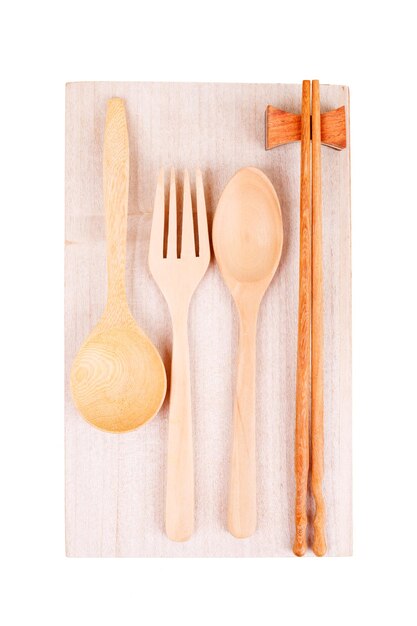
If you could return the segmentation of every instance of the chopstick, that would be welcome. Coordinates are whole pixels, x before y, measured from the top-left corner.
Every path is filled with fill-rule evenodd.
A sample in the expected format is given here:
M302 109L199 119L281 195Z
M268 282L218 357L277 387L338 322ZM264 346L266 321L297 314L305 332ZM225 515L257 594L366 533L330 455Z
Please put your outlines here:
M301 135L301 167L300 190L300 246L299 279L298 335L297 358L296 393L295 465L296 495L295 511L296 529L293 551L298 556L305 554L306 544L307 511L306 507L309 461L309 424L310 400L311 347L310 343L311 321L311 251L312 247L311 222L310 150L310 81L304 80L302 86Z
M309 465L311 460L311 488L315 504L313 551L318 557L326 553L325 532L325 507L322 488L324 465L323 382L323 278L322 255L322 200L321 177L321 129L319 80L312 80L312 122L310 130L310 81L303 81L302 90L301 133L300 224L300 253L296 398L295 461L296 499L295 508L296 528L293 552L299 557L305 553L307 545L306 533L307 525L307 496ZM310 409L311 413L311 459L310 458L309 429ZM310 137L312 141L311 157L310 161Z
M318 80L312 80L312 87L312 310L311 347L312 353L311 370L311 487L315 505L313 551L318 556L324 555L326 551L326 544L324 531L325 517L325 507L322 488L324 456L323 407L323 278L322 255L322 206L321 171L321 131L320 108L320 89Z

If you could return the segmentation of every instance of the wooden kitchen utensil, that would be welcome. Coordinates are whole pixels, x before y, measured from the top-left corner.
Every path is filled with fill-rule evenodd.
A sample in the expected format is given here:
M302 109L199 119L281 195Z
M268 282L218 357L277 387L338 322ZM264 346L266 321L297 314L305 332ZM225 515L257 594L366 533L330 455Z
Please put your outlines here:
M312 80L312 87L312 285L311 376L311 487L315 505L313 551L318 556L322 556L326 553L325 526L325 506L322 488L324 460L324 409L323 405L324 385L323 367L324 369L323 344L323 278L322 255L322 204L321 171L321 125L319 80Z
M166 499L166 532L169 538L175 541L185 541L192 535L194 527L194 485L190 375L188 335L188 312L192 295L207 270L210 259L210 250L202 174L196 170L196 202L198 251L196 251L190 183L188 172L184 172L182 228L180 252L177 243L177 215L175 170L171 169L168 226L166 255L164 251L165 197L164 186L164 171L160 172L157 185L149 251L149 267L167 302L173 324L173 339L170 396Z
M266 111L266 149L271 149L289 143L297 142L301 140L301 115L287 112L269 105ZM346 118L345 107L343 106L320 115L321 137L321 143L337 150L341 150L346 148Z
M123 99L113 98L108 101L104 140L103 170L107 247L107 268L108 286L107 303L102 317L77 354L71 370L71 390L76 407L85 419L99 429L117 433L132 430L148 422L158 411L164 399L166 390L166 377L164 365L157 350L136 323L130 311L126 296L125 279L127 219L129 175L129 157L128 134Z
M296 528L293 552L298 555L304 554L306 547L307 512L306 507L309 461L309 427L310 405L311 351L310 339L311 319L311 190L310 167L310 81L304 81L302 91L301 134L301 167L300 190L300 239L299 280L298 334L297 357L296 411L295 452L296 502L295 506Z
M323 397L323 293L322 238L321 161L321 143L340 150L346 147L346 128L344 107L321 114L320 105L319 82L315 79L312 83L312 115L310 124L310 81L303 81L301 116L292 114L268 105L266 115L266 148L268 149L291 142L301 140L300 225L299 301L298 322L295 449L295 468L296 488L294 553L298 556L304 555L307 545L306 535L307 521L307 492L309 465L309 423L311 410L311 485L315 506L313 550L318 557L326 553L325 528L325 507L322 489L324 456ZM310 139L312 139L312 151L310 156Z
M237 385L234 405L232 453L228 516L228 529L235 537L242 538L251 536L256 530L256 464L255 429L256 332L258 312L263 296L273 277L280 261L283 241L282 215L278 198L270 181L261 171L255 168L245 168L238 171L229 182L222 194L215 215L213 225L213 242L216 259L224 279L231 292L239 313L239 343Z

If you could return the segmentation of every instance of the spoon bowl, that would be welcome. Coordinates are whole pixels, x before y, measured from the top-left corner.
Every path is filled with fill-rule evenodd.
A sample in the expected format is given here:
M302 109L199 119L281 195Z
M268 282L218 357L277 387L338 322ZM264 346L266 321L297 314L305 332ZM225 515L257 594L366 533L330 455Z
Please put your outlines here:
M220 199L213 222L213 245L217 262L234 299L239 313L239 338L237 384L234 406L230 488L229 492L228 525L229 531L238 538L248 537L256 531L256 456L255 439L256 327L259 307L264 294L275 273L281 257L283 238L282 216L279 201L271 182L261 171L255 168L245 168L238 171L229 182Z
M252 290L263 294L262 286L269 284L277 268L281 254L283 239L282 220L279 202L271 182L261 171L255 168L245 168L238 171L225 188L216 211L213 227L213 242L217 260L226 283L232 291L238 284L252 286Z

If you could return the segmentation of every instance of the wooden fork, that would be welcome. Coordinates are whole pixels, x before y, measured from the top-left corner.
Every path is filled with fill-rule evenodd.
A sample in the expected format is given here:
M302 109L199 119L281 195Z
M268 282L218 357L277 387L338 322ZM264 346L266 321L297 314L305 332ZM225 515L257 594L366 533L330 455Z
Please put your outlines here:
M149 268L167 302L173 324L173 339L170 396L166 501L166 532L169 538L176 541L185 541L192 535L194 526L194 484L190 374L188 334L188 316L189 306L193 293L207 270L210 259L210 250L202 174L196 170L196 208L198 233L195 239L190 182L188 172L184 173L182 232L180 252L177 243L177 215L175 170L171 168L167 244L166 256L164 256L165 195L164 190L164 170L160 171L156 192L149 250ZM198 254L195 247L196 238L198 242Z

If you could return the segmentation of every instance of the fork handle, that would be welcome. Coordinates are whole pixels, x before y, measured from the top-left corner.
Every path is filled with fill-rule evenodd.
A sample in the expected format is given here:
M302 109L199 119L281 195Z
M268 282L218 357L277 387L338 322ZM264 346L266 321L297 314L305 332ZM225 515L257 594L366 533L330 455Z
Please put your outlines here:
M191 403L189 351L188 336L188 317L187 312L173 317L173 345L171 375L167 470L166 511L166 534L172 541L186 541L191 537L194 527L194 482Z
M245 538L250 536L255 532L257 520L256 507L256 440L255 397L256 357L256 340L257 308L245 308L240 313L238 360L236 393L234 402L233 433L228 519L228 529L236 538Z

